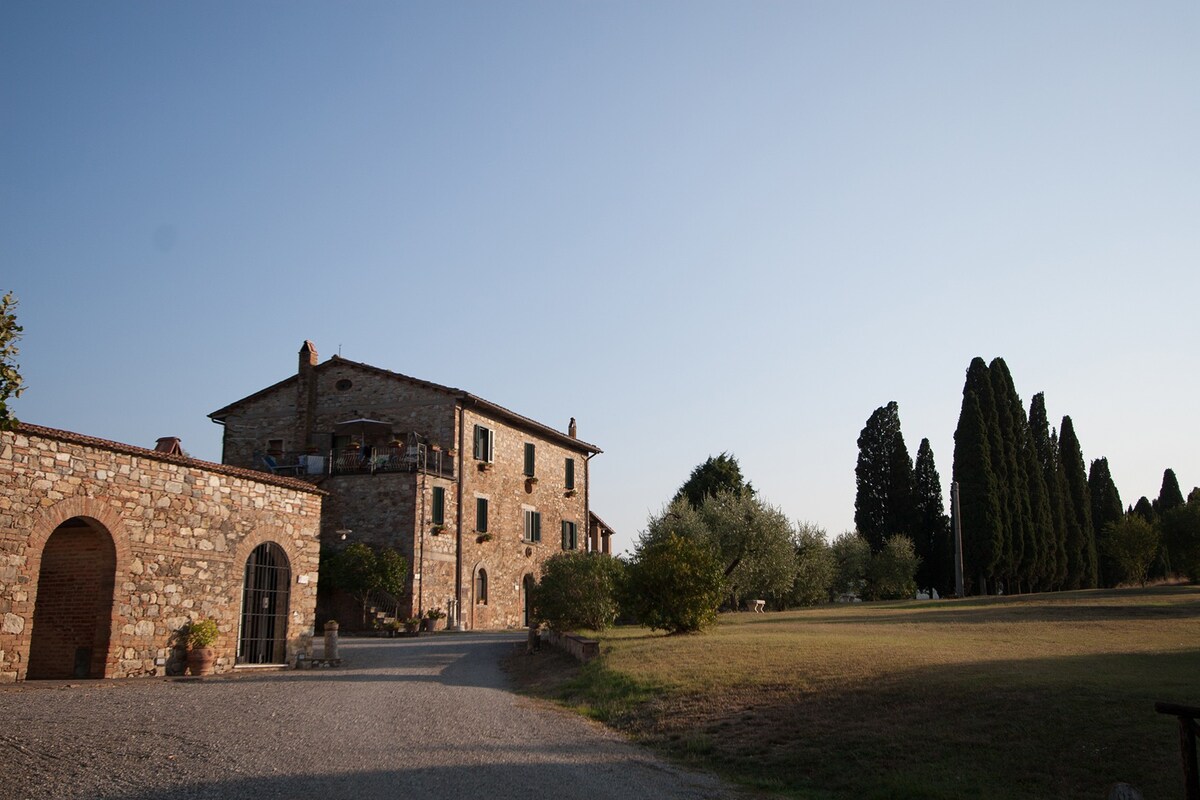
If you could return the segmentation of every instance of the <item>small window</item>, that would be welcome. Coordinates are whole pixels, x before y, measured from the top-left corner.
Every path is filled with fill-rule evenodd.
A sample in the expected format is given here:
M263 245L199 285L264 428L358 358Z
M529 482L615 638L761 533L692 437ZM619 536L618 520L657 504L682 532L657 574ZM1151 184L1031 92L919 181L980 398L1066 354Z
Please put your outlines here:
M335 384L335 388L339 391L345 391L349 390L353 386L352 382L348 379L340 379Z
M475 603L485 605L488 603L488 578L486 570L481 568L477 571L475 582Z
M432 522L436 525L443 525L445 522L445 487L434 486L432 490Z
M574 550L578 548L577 527L575 522L564 520L562 523L562 550Z
M281 454L284 449L284 439L269 439L267 443L267 450L269 454Z
M494 434L492 430L480 425L474 425L474 459L490 463L494 460L493 456L494 452Z
M524 475L528 477L535 477L536 455L536 449L534 443L525 443L524 448Z
M478 533L486 533L488 530L488 498L476 498L476 524L475 528Z
M524 516L524 540L528 542L532 542L536 543L541 541L541 527L540 523L541 517L540 512L530 510L526 510Z
M564 485L566 490L575 490L575 462L573 458L565 458L565 466Z

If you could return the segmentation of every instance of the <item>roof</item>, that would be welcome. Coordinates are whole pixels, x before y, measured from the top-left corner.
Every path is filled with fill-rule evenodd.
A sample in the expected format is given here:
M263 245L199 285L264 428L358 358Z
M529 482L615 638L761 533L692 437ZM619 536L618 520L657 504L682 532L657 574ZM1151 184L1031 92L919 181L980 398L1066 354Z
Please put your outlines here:
M88 447L93 447L163 462L201 469L208 471L319 495L327 495L326 491L317 488L312 484L298 479L205 461L184 456L112 441L68 431L21 422L14 426L11 433L36 436Z
M595 513L589 510L589 516L592 521L596 523L597 527L610 533L615 533L614 529L606 523Z
M464 404L537 433L562 445L581 451L598 454L603 451L595 445L570 436L563 432L460 389L442 385L334 355L326 361L312 368L316 370L322 370L335 365L347 366L369 372L386 378L405 382L447 395ZM207 415L216 422L223 423L226 417L239 408L298 381L297 374L284 379Z

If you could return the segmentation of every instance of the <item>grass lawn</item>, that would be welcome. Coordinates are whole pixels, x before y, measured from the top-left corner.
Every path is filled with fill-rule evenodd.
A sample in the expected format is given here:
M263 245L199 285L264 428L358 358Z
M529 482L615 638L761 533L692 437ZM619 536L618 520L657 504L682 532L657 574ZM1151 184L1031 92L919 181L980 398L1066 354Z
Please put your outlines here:
M1113 781L1132 782L1149 799L1183 797L1176 720L1154 712L1156 699L1200 706L1200 587L1162 587L1140 590L1094 591L961 600L838 605L783 613L724 615L717 627L701 635L667 637L641 628L621 628L600 634L602 657L584 668L566 668L553 656L513 658L513 675L529 692L554 698L675 757L717 771L744 784L788 796L808 798L1084 798L1102 800Z

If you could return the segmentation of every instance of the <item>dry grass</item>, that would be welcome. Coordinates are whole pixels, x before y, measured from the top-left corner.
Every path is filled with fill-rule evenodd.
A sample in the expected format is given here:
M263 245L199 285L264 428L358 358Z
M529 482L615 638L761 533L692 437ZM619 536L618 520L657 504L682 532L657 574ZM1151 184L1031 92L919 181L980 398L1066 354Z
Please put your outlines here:
M602 660L530 691L554 697L678 757L712 767L744 783L802 798L1102 798L1113 781L1129 781L1150 797L1173 797L1182 794L1175 720L1154 713L1155 699L1200 705L1200 587L1159 587L1145 590L1098 591L958 601L863 604L764 615L728 614L713 631L699 636L666 637L631 627L603 633Z

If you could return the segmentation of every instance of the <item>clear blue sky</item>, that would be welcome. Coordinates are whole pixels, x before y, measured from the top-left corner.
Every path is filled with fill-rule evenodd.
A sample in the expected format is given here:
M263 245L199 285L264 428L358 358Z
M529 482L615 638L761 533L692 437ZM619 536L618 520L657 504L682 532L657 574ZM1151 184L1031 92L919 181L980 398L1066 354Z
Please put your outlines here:
M1071 414L1087 460L1106 455L1125 504L1157 494L1164 468L1174 467L1185 492L1200 482L1200 3L1188 2L468 2L38 3L0 2L0 288L19 295L26 393L13 407L23 420L147 446L176 434L194 456L219 460L221 431L205 414L293 373L300 344L467 390L560 428L575 415L581 436L606 450L593 462L592 504L626 546L700 461L732 451L764 498L834 534L852 526L856 437L874 408L896 399L910 452L927 436L947 484L964 374L971 357L1005 357L1024 401L1044 390L1052 420Z

